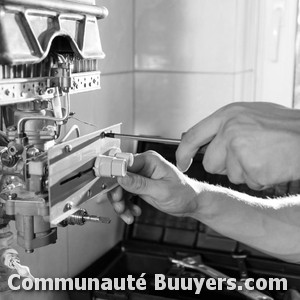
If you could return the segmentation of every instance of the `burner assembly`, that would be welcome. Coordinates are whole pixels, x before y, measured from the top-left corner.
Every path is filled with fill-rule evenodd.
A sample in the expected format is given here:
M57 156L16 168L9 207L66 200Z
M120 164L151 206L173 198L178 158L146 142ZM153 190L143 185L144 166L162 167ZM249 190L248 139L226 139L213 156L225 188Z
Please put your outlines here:
M106 18L108 12L106 8L96 6L94 1L87 0L77 1L60 1L4 0L0 6L0 84L1 130L0 166L1 170L0 201L0 223L3 238L0 239L0 254L6 267L19 270L16 266L19 261L17 252L8 246L12 234L8 228L9 222L14 222L17 232L17 242L28 253L57 241L57 226L82 225L88 222L110 223L109 219L105 217L90 216L87 211L80 208L81 204L101 193L105 193L116 185L116 176L122 176L126 174L128 160L132 160L132 154L122 156L119 139L105 138L105 133L112 130L120 133L120 125L114 125L108 128L99 130L84 136L80 136L78 126L74 125L67 131L67 122L75 114L71 112L71 95L77 93L84 93L100 88L100 73L97 62L105 56L102 50L97 20ZM78 137L71 139L72 134Z

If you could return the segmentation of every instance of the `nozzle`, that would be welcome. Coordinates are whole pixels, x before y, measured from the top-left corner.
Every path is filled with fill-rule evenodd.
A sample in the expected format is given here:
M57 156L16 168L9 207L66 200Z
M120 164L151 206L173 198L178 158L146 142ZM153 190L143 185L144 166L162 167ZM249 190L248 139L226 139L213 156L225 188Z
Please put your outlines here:
M84 209L80 209L72 215L68 217L65 221L67 224L65 225L83 225L87 222L95 222L109 224L111 221L111 219L107 217L101 217L93 215L88 215L87 211Z

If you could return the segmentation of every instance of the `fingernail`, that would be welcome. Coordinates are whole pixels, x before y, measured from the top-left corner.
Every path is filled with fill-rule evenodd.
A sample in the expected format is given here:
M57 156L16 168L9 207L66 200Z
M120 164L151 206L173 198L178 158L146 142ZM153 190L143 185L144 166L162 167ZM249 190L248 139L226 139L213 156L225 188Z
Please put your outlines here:
M184 173L185 172L189 169L193 161L193 159L190 159L189 163L188 161L188 164L180 166L178 163L176 165L179 170Z
M133 218L129 216L121 216L122 220L127 224L131 224L133 222Z

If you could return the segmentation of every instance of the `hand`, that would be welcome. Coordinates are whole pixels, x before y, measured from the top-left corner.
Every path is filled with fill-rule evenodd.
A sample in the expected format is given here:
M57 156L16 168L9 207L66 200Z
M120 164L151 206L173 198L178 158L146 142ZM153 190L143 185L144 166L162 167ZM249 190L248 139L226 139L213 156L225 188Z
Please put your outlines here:
M124 193L120 187L131 194L139 195L142 199L158 209L166 213L178 216L187 216L196 210L196 200L197 193L193 186L193 180L189 178L178 170L175 166L170 163L157 153L152 151L147 152L135 155L134 164L129 170L128 174L123 178L119 176L118 182L121 186L110 193L109 198L115 210L125 222L129 224L133 222L133 218L141 213L139 208L131 203L127 193Z
M252 103L236 103L230 104L220 109L194 126L184 135L176 153L177 165L181 170L188 170L194 156L200 147L210 142L203 158L203 166L207 172L227 175L230 181L236 184L245 183L251 188L259 190L280 183L300 179L300 111L286 108L282 106L270 103L256 102Z

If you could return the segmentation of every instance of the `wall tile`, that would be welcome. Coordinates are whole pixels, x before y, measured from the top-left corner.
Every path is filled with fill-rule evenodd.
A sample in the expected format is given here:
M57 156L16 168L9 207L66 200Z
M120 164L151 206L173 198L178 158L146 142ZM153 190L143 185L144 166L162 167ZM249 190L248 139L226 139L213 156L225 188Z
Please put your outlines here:
M100 62L100 69L102 74L129 71L133 70L133 0L96 0L97 5L105 6L109 10L109 14L107 18L98 22L99 26L101 41L103 50L107 56Z
M35 249L33 253L29 254L25 253L24 249L20 247L15 243L13 246L19 253L21 264L25 265L29 267L33 276L37 278L43 278L68 277L68 241L67 237L68 233L66 228L58 228L58 238L56 244L50 245L40 248ZM51 291L36 291L17 291L12 293L12 299L17 300L37 300L41 299L48 300L68 300L69 298L66 292L59 291L55 292ZM12 232L16 233L13 225L11 225Z
M172 138L180 138L182 133L199 121L225 104L232 102L233 98L234 75L220 75L216 74L212 75L190 74L150 73L144 73L140 72L135 75L136 80L135 123L135 133L142 134L159 135Z
M136 35L135 44L136 48L135 57L135 67L139 70L163 70L193 72L231 72L235 71L235 61L237 53L235 53L236 39L236 26L243 26L243 24L236 24L237 0L231 0L226 1L218 0L171 0L167 1L161 0L139 0L135 2L136 8L136 16L135 27Z
M113 210L111 204L107 201L102 202L99 204L92 200L91 201L82 205L89 213L101 216L110 217L112 220L110 224L87 223L83 226L77 227L68 227L69 238L68 241L69 243L68 252L69 276L74 276L83 270L115 245L119 241L123 234L123 224L122 222Z
M33 253L29 254L25 253L24 249L15 244L15 248L19 253L20 259L22 264L27 265L30 269L34 277L62 277L68 275L68 271L67 256L68 256L67 249L67 230L64 228L58 228L58 238L56 244L49 245L45 247L35 249ZM14 232L14 226L11 226Z
M84 134L115 124L122 122L122 132L133 132L133 74L117 74L115 75L101 76L101 89L90 93L73 95L71 101L71 110L76 112L75 117L83 121L86 121L95 125L94 127L80 123L75 120L71 120L68 124L69 127L74 124L81 124L81 133ZM129 150L132 144L123 142L123 150Z

